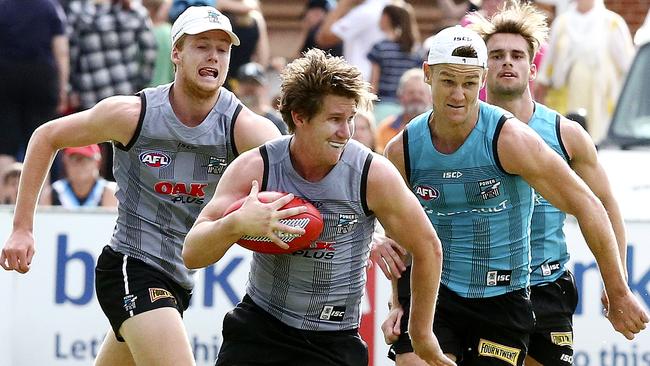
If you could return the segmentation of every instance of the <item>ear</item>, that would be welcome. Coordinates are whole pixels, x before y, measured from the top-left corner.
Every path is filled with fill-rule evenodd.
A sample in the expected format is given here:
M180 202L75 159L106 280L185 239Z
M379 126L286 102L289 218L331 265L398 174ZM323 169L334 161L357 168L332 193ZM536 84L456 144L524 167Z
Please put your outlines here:
M487 77L489 70L489 68L484 68L481 74L480 80L481 78L480 85L480 89L482 89L486 87Z
M530 70L529 81L533 81L536 79L537 71L537 66L533 63L531 63L530 68Z
M425 62L424 61L422 67L424 74L424 81L426 84L430 84L431 82L431 67Z
M177 48L179 47L174 46L171 51L171 59L173 64L175 64L178 68L178 66L180 63L180 50Z
M304 124L308 122L302 115L297 112L293 110L291 112L291 116L293 121L296 126Z

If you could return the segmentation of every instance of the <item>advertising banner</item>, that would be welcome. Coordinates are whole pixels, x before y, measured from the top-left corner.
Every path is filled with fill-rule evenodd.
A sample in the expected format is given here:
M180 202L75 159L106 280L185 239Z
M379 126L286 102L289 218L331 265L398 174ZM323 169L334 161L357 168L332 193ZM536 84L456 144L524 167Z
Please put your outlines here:
M0 273L0 313L3 318L0 322L2 365L23 366L43 365L62 366L91 365L109 325L97 303L94 287L94 265L99 254L111 235L115 219L115 213L87 211L73 212L45 209L37 214L35 223L36 253L30 272L25 275L6 272ZM581 300L575 318L575 355L573 361L575 365L624 366L650 366L650 329L643 332L632 342L615 332L603 315L600 300L602 285L595 261L583 240L576 223L569 219L566 231L572 256L570 267L575 275ZM197 272L194 292L191 305L184 318L190 340L198 365L213 365L221 343L221 323L224 315L243 297L251 258L250 252L235 245L219 263ZM387 304L390 294L390 284L376 267L370 270L361 331L371 350L371 365L382 366L393 365L386 357L387 347L383 342L380 326L387 313ZM627 222L629 245L627 263L630 287L646 309L650 309L649 281L650 277L650 222ZM7 208L0 208L0 244L3 245L10 232L13 212Z

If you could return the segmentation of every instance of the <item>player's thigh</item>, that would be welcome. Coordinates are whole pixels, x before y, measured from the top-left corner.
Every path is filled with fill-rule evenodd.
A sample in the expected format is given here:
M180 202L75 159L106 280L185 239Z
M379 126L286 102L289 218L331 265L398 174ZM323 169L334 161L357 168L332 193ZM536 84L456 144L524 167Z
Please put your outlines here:
M565 366L573 364L573 333L570 325L558 326L552 329L537 330L531 335L527 360L525 365L535 365L534 361L547 366Z
M94 366L135 366L136 364L126 343L118 341L112 329L109 329L105 338L104 339L94 363Z
M178 366L191 365L195 364L188 338L180 314L176 309L169 307L162 307L139 314L124 321L120 329L120 333L125 340L137 365Z

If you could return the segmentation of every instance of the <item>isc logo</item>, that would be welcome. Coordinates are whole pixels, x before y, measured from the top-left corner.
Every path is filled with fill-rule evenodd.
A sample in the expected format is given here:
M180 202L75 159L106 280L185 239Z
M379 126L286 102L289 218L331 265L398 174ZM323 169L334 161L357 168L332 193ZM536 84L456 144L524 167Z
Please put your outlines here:
M415 192L418 196L427 201L434 199L434 200L438 198L439 196L439 192L437 189L427 186L416 186L415 188Z
M448 172L443 172L442 174L442 178L447 179L456 178L460 178L463 174L459 171L450 171Z
M159 152L154 152L150 151L148 152L144 152L139 155L140 161L150 167L157 168L161 168L166 166L170 164L171 160L169 156L163 153Z

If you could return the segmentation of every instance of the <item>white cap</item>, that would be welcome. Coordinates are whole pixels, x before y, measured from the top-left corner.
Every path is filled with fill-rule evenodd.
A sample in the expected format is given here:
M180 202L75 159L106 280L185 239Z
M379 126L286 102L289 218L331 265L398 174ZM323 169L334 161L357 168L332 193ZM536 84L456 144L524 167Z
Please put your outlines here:
M435 35L431 40L427 61L427 65L444 64L449 64L472 65L487 68L487 50L486 45L482 38L475 32L459 25L446 28ZM469 57L453 56L453 51L462 46L469 46L476 51L478 57Z
M228 18L213 7L207 6L191 6L186 9L177 19L172 26L171 32L172 46L185 34L194 35L212 30L221 30L225 32L230 36L232 44L236 46L240 45L240 41L237 35L233 33L231 24Z

